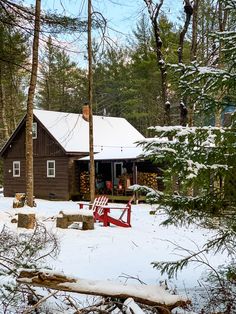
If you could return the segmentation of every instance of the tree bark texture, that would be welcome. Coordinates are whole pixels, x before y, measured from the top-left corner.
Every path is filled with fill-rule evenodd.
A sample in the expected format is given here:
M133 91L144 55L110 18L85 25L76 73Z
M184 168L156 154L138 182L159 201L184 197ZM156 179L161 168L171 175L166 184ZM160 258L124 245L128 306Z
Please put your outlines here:
M6 103L5 99L4 90L2 79L2 62L0 62L0 101L1 115L0 115L2 122L3 132L4 136L4 140L5 140L9 138L9 133L7 120L6 115Z
M97 295L105 297L109 297L118 298L124 300L131 297L136 302L151 306L159 306L163 308L163 312L159 313L167 313L177 307L185 307L192 302L177 295L172 295L166 291L162 287L143 285L125 285L109 282L111 281L101 281L81 279L66 276L63 274L59 274L50 272L27 270L26 269L21 271L17 280L20 283L63 291L73 292L82 294ZM152 292L150 294L150 287Z
M6 104L4 91L3 80L3 63L0 59L0 117L2 121L3 132L4 136L4 140L8 139L9 135L8 125L6 115ZM0 40L0 53L4 52L3 51L3 42L4 41ZM0 32L3 33L3 29L1 25L0 30Z
M222 0L219 0L218 7L218 16L219 32L224 32L226 28L227 21L228 15L228 11L224 6L224 4ZM215 111L215 126L217 127L221 127L222 125L221 117L222 113L222 108L216 108ZM219 55L218 68L221 69L223 64L223 58L222 49L224 48L221 42L219 44ZM226 90L225 89L221 89L223 90L219 91L219 94L217 98L217 99L220 103L226 94Z
M156 51L157 61L160 69L161 79L162 101L164 110L164 119L163 124L165 125L169 125L171 124L170 113L170 104L168 100L167 85L167 72L166 63L165 63L161 48L162 48L162 41L160 35L160 31L158 23L158 18L160 11L161 8L163 4L164 0L160 0L159 4L154 4L152 0L144 0L145 3L147 7L152 24L154 32L156 48Z
M189 24L190 26L191 17L193 13L193 8L189 0L185 0L184 3L185 21L184 26L181 32L180 33L179 43L178 54L178 61L179 63L183 63L183 49L185 36L188 30ZM183 97L180 102L180 125L185 126L186 126L187 122L187 118L188 112L186 104L187 101L186 97Z
M190 60L192 61L196 60L197 50L197 42L198 20L199 1L200 0L195 0L193 6L193 10L192 27L192 40L191 45Z
M190 55L190 61L195 61L197 57L197 49L198 45L197 41L198 27L198 22L199 4L199 0L194 0L193 4L193 8L192 27L192 37ZM188 124L191 128L193 125L194 121L194 109L192 105L192 104L189 105L188 114Z
M89 144L90 166L90 201L93 202L95 198L95 173L94 154L94 149L93 128L93 105L92 107L93 99L93 81L92 60L92 1L88 0L88 88L89 110Z
M33 141L32 136L33 114L33 104L36 86L37 81L38 59L39 42L40 22L40 16L41 0L36 0L35 9L34 37L33 40L32 63L31 76L30 81L30 85L28 91L27 107L26 126L26 201L28 206L33 207L34 205L34 200L33 196L34 192L33 184L34 186L33 173Z

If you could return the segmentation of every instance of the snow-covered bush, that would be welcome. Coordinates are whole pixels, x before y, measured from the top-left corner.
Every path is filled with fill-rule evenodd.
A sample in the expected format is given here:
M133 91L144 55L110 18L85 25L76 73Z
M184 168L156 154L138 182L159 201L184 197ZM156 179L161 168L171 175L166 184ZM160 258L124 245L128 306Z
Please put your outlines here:
M148 196L155 197L159 204L167 208L173 219L172 223L181 217L185 220L189 216L194 219L198 218L209 217L209 214L218 215L226 211L236 208L236 184L234 175L236 172L236 144L235 131L230 128L202 127L186 127L177 126L173 127L158 127L154 128L157 134L156 138L148 139L142 142L146 157L150 158L153 162L163 166L165 189L164 193L149 191Z
M207 292L202 296L205 304L203 310L202 308L202 313L211 313L215 312L220 313L236 313L236 302L235 304L236 296L236 265L234 260L228 265L221 265L219 268L211 270L207 278L205 278L204 285Z
M37 302L39 299L33 289L25 285L20 285L15 281L18 275L19 269L24 268L35 269L44 267L47 268L46 260L50 257L55 257L58 252L58 244L55 235L47 231L43 225L38 225L33 232L27 232L17 233L8 229L7 227L3 227L0 233L0 313L21 313L25 307L33 302Z

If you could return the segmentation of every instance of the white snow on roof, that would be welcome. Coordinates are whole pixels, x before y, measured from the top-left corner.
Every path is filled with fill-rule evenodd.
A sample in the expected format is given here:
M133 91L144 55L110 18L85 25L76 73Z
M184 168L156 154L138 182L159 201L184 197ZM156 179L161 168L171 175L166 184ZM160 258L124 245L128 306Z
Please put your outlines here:
M141 147L120 147L118 148L107 148L102 151L98 153L94 154L94 160L109 160L130 159L135 159L142 155L143 153L143 151ZM89 156L87 156L80 159L81 160L89 160Z
M84 120L81 114L66 113L60 112L41 110L34 110L34 114L37 118L60 144L64 148L66 152L82 152L89 153L89 123ZM144 139L143 135L136 130L128 121L123 118L100 116L94 116L93 117L94 141L94 152L100 152L104 153L109 148L125 151L127 149L134 152L136 148L135 142Z

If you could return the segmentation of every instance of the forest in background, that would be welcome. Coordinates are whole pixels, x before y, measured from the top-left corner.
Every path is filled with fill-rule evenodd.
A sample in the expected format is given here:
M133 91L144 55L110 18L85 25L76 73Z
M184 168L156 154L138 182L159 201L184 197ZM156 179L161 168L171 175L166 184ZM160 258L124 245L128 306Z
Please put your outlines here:
M124 117L132 124L145 136L150 136L149 126L172 124L171 125L186 124L181 117L181 103L185 103L182 112L186 109L189 113L193 111L195 101L194 97L182 97L183 88L179 83L180 74L186 70L174 71L169 65L178 63L189 65L193 62L197 65L206 66L221 69L228 66L228 62L221 52L216 38L213 33L234 29L234 13L227 8L227 1L198 0L190 4L186 1L178 24L168 19L168 12L161 11L157 17L158 29L162 56L167 68L163 71L168 72L166 83L166 96L170 105L170 118L166 124L165 117L165 105L162 98L162 74L156 53L157 43L153 23L148 12L144 12L124 45L111 41L101 44L101 38L93 41L93 62L94 84L93 93L94 101L93 108L94 114ZM0 27L0 148L9 137L26 111L26 89L29 83L30 65L30 47L32 31L29 27L22 27L23 18L18 11L8 7L3 0L0 9L1 20ZM64 48L58 44L58 30L50 31L41 29L40 58L35 107L50 110L80 113L84 104L88 102L87 87L87 70L84 65L79 64L68 48ZM189 115L188 119L192 120L192 115L197 116L193 125L214 124L215 105L203 113L197 109ZM221 112L228 108L235 106L234 97L225 90L219 97L222 106ZM189 5L192 12L187 14L186 7ZM79 32L85 31L80 27ZM182 48L181 57L179 52Z
M181 23L175 24L168 19L168 13L161 9L164 1L144 0L146 9L128 39L126 45L116 45L110 41L93 41L93 114L124 117L147 137L157 135L150 140L144 140L142 144L147 157L160 164L164 160L169 166L162 169L165 186L164 192L154 191L148 187L137 187L146 189L149 201L159 205L167 215L165 225L173 224L181 226L196 223L207 228L215 228L215 237L196 252L186 251L187 255L178 261L153 263L153 266L172 277L192 260L205 263L202 256L210 250L214 252L227 251L228 261L220 270L213 269L207 279L211 287L205 309L200 313L235 313L235 297L236 269L235 252L236 230L235 219L236 201L235 102L236 36L236 4L234 0L184 0ZM43 11L40 44L41 49L35 103L35 108L81 113L83 104L88 101L88 71L72 57L68 48L62 47L55 41L56 33L87 32L86 22L48 14ZM0 31L0 148L7 140L26 110L26 101L31 69L32 28L29 27L34 19L33 11L27 7L13 4L7 0L0 0L0 12L1 16ZM94 20L93 29L99 28L102 23Z
M164 117L164 106L162 102L162 86L160 69L156 55L156 43L152 24L147 11L137 22L136 27L131 33L125 46L113 43L105 44L101 47L98 40L93 42L94 102L94 114L124 117L146 136L149 136L148 126L166 124ZM186 23L184 8L182 14L182 21L176 24L168 19L168 12L161 11L158 17L158 23L163 59L167 65L182 63L189 66L192 61L203 66L212 66L216 68L224 68L224 56L219 61L219 49L216 38L212 34L229 28L234 16L224 7L223 0L220 8L218 1L196 1L197 10L190 23L184 38L182 59L179 61L179 50L181 38ZM23 28L21 24L21 18L14 11L6 12L2 6L0 10L1 17L0 78L0 107L1 111L0 134L0 140L1 146L16 127L26 109L26 88L29 84L30 60L30 32ZM45 109L80 113L83 105L88 101L87 90L87 71L84 66L79 64L74 56L72 57L68 48L61 47L55 42L53 32L47 34L40 41L41 50L35 107ZM166 85L168 100L170 104L171 125L180 124L180 100L182 91L179 85L179 76L172 68L167 68L168 73ZM194 100L188 98L185 105L190 107L194 104ZM202 124L203 119L196 119L194 124ZM214 114L213 108L208 118ZM232 99L227 103L234 104Z

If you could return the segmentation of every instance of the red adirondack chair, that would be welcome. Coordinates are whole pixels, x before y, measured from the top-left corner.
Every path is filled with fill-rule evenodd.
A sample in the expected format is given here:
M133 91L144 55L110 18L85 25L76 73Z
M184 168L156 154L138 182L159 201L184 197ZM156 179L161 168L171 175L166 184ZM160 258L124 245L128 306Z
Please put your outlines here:
M102 222L105 227L109 226L111 224L122 227L131 227L131 205L133 198L125 205L119 206L118 205L114 206L113 204L109 205L97 205L94 210L94 215L95 221L97 220L101 222ZM114 211L118 211L119 210L121 211L121 215L117 218L115 218L115 217L111 215L114 214Z
M82 209L87 206L88 207L90 208L91 206L91 209L94 213L96 206L101 206L106 205L108 204L108 200L110 200L106 197L108 196L100 196L96 197L94 201L91 205L86 202L78 202L78 204L80 208L81 209Z

